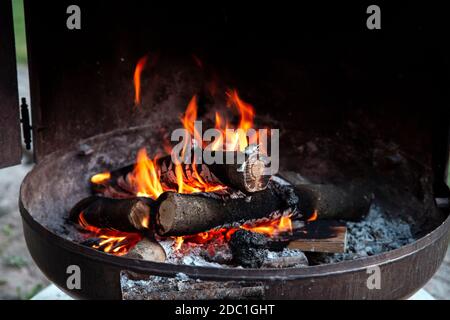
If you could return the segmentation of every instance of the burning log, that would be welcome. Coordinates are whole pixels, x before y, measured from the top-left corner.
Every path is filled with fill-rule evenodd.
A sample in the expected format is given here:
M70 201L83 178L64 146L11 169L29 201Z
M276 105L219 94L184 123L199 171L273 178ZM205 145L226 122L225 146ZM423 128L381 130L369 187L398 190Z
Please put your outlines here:
M146 198L122 199L113 199L95 196L91 196L82 200L74 206L69 215L70 221L78 222L81 218L89 225L99 228L115 229L126 232L132 232L138 230L143 230L148 228L150 219L150 206L153 200Z
M214 197L206 194L181 194L168 192L161 196L158 210L156 214L156 228L158 233L163 236L178 236L194 234L215 228L216 227L239 222L269 217L274 213L286 208L286 201L278 194L270 188L267 189L243 198L232 198L226 199Z
M265 171L267 160L265 156L261 154L256 145L250 145L245 150L245 152L233 152L229 151L221 152L217 152L223 161L233 159L232 164L213 164L208 167L215 176L223 183L246 193L252 193L266 189L271 177ZM238 159L245 159L243 163L238 164Z
M166 259L166 253L162 246L157 242L151 240L147 238L144 238L129 251L125 256L125 257L143 260L149 261L160 262L164 262Z
M265 172L265 168L267 160L258 150L256 146L251 145L243 152L221 151L213 152L216 158L222 159L224 163L208 165L204 164L181 164L179 167L186 184L190 186L190 181L197 181L201 180L208 184L213 190L204 190L207 191L217 191L215 187L220 187L220 182L224 187L228 186L246 193L251 193L263 190L266 188L271 177ZM108 195L115 198L128 198L137 192L133 188L130 178L135 165L130 165L108 173L103 173L95 175L91 179L91 187L94 192ZM177 177L177 166L172 162L172 157L170 155L157 159L155 165L159 174L161 183L175 189L180 180ZM238 159L244 160L240 164L236 164ZM192 152L192 159L195 157L194 152ZM225 163L225 161L233 163Z
M372 193L367 190L366 186L361 183L349 183L351 184L336 186L338 185L302 184L295 185L295 192L299 198L298 207L299 211L306 217L310 217L309 220L322 219L334 219L357 220L368 213L373 197Z

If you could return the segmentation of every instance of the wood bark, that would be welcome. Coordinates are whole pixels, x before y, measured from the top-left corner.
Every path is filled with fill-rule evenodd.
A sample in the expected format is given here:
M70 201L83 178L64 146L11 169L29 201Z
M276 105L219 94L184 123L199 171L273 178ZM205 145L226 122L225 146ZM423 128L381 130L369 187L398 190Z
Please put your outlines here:
M79 222L79 216L82 211L84 219L88 224L98 228L107 228L127 232L131 232L140 231L148 228L150 220L150 215L152 200L145 198L123 199L113 199L95 196L91 196L82 200L74 206L69 215L70 221Z
M285 201L272 190L268 189L254 193L249 196L242 198L233 198L225 199L213 197L203 194L181 194L170 192L166 193L160 197L161 199L156 215L156 229L161 236L177 236L193 234L209 230L213 228L237 222L243 222L251 220L270 217L272 213L276 212L285 208Z
M330 219L357 220L368 213L373 197L372 193L368 190L363 183L350 183L346 185L338 185L302 184L294 185L295 192L299 198L298 207L301 214L308 219L314 219L316 214L318 219Z

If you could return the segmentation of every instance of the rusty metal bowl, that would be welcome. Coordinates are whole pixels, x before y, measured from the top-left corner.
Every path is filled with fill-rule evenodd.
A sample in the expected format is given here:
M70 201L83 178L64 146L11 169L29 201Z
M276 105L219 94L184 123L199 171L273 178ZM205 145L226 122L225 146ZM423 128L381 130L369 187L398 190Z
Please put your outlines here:
M392 251L377 255L338 263L300 268L274 269L225 269L206 267L199 267L142 261L110 255L83 246L73 241L70 229L64 220L71 206L81 198L89 193L88 178L95 172L132 163L136 146L146 145L150 148L159 144L159 137L152 133L158 132L158 128L152 126L120 130L94 137L83 141L83 147L58 151L47 156L29 173L23 182L20 194L20 207L27 246L35 262L48 278L71 297L85 299L122 299L120 272L126 270L141 274L174 277L181 272L194 279L227 282L239 281L264 288L259 298L266 299L399 299L408 297L421 288L434 274L443 260L448 244L450 232L450 219L447 212L445 221L425 236L413 243ZM81 289L71 289L67 288L68 269L72 265L79 265L81 272ZM370 273L370 267L379 266L381 273L381 289L369 289L367 283Z

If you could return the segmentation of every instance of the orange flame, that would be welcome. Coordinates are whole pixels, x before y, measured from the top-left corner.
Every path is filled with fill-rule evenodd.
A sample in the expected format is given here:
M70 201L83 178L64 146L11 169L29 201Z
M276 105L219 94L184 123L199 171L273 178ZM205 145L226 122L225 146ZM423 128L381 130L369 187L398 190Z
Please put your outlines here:
M188 105L183 117L182 116L181 121L184 127L190 134L195 136L195 130L194 123L197 119L197 112L198 108L197 101L197 97L195 94L191 99Z
M239 96L237 90L230 90L226 93L228 100L227 107L235 107L240 117L239 123L236 128L232 127L227 119L223 119L217 111L215 115L215 129L219 130L222 134L220 138L214 141L210 148L214 151L222 150L229 151L244 151L248 144L247 136L249 129L253 128L254 124L254 118L255 112L253 106L248 103L243 101Z
M316 220L317 220L318 216L318 214L317 210L315 210L312 215L312 216L307 219L307 222L312 222Z
M93 176L92 176L90 181L95 184L102 184L110 180L111 176L110 172L103 172L105 173L100 173Z
M143 236L139 233L133 233L123 232L115 230L98 228L91 225L85 220L83 211L79 216L79 225L92 234L90 235L98 238L98 243L92 245L91 247L98 250L108 253L120 256L124 255L140 241L142 240Z
M129 182L137 196L146 197L157 199L163 192L170 191L177 191L168 187L161 181L159 165L156 156L152 161L148 156L145 147L138 152L137 162L133 171L128 176ZM188 167L191 172L188 178L183 170L183 165L179 164L175 164L175 173L178 193L183 193L187 194L201 192L212 192L227 189L223 184L208 182L203 179L198 171L196 164L194 163Z
M175 243L174 248L176 251L180 250L184 241L184 238L182 237L175 237Z
M135 97L134 102L136 106L140 105L141 103L141 74L144 68L147 63L148 58L149 57L145 56L140 59L139 60L136 66L133 79L134 81Z
M292 224L291 215L287 216L283 216L278 219L260 223L255 226L247 225L245 224L240 228L254 232L263 234L270 237L274 237L284 233L292 233L293 227L292 229Z
M144 147L139 150L137 157L137 162L133 171L128 177L131 185L136 191L136 196L148 197L153 199L157 199L164 191L160 181L159 174L157 170L158 167L156 161L158 159L150 160Z
M248 103L244 102L239 96L237 90L231 90L227 92L228 101L228 105L236 107L240 115L240 120L238 128L246 131L253 127L253 121L255 113L253 106Z

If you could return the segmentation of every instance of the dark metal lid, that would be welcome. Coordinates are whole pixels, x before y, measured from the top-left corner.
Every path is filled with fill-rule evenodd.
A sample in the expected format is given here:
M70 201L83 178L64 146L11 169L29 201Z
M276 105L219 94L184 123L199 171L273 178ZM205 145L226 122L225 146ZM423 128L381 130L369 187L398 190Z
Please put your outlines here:
M20 124L16 64L12 10L11 1L0 1L0 149L0 168L6 167L20 163L21 159Z
M284 124L296 124L294 131L325 129L332 133L334 128L349 121L347 115L358 114L382 124L379 129L379 139L397 138L417 156L434 153L434 164L442 178L448 156L449 80L450 63L442 36L433 17L427 14L421 19L407 18L419 15L419 10L408 14L398 11L400 21L408 20L408 29L387 22L379 32L369 31L353 8L349 22L330 29L325 18L311 25L322 10L295 12L296 19L285 19L292 14L285 8L258 8L258 14L251 14L255 8L236 8L223 4L221 8L189 4L188 8L158 5L141 1L77 1L81 10L81 30L67 29L68 8L74 1L61 0L45 7L39 1L25 0L25 7L35 156L37 160L50 153L89 137L116 129L152 123L164 124L178 120L177 115L183 111L192 96L205 88L207 81L217 76L219 84L235 87L257 108L258 114L269 115ZM149 65L142 75L142 108L134 108L133 73L137 60L149 53ZM18 129L14 127L15 136L8 131L7 140L18 143ZM203 61L203 71L192 62L192 53ZM18 124L18 114L9 121L10 126ZM214 71L209 75L201 74L207 68ZM11 104L18 105L16 92ZM150 65L159 54L158 64Z

